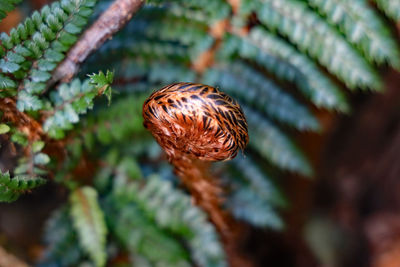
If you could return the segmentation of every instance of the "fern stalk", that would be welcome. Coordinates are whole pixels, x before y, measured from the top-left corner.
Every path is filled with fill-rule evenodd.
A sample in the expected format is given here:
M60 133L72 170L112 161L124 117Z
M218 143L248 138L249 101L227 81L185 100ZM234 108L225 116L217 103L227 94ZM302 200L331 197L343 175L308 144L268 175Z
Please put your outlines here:
M216 227L217 230L220 234L224 243L224 247L230 262L230 266L236 267L243 266L243 267L250 266L248 259L246 259L239 253L238 240L240 240L241 232L240 227L227 212L221 208L225 200L221 197L224 190L222 188L216 181L215 178L210 177L208 173L209 165L208 163L193 158L186 154L177 152L170 160L174 167L175 172L185 186L190 192L194 199L196 204L202 208L209 216L211 221Z

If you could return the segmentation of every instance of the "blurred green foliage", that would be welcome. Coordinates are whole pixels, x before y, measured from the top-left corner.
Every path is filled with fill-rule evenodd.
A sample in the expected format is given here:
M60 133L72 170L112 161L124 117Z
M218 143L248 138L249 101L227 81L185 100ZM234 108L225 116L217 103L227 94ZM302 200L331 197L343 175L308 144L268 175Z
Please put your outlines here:
M344 88L379 90L383 87L376 67L385 64L400 69L399 48L390 25L383 19L383 15L395 20L400 20L400 1L375 0L377 9L365 0L243 0L236 11L224 0L148 1L126 26L83 65L80 74L71 82L51 85L52 72L58 66L90 20L106 9L111 1L79 0L60 0L34 12L8 34L0 34L0 100L1 114L0 133L21 152L15 168L0 174L0 201L13 202L22 194L44 183L46 177L54 177L53 181L70 189L70 201L62 205L50 218L45 228L44 241L48 247L39 266L201 266L227 266L225 255L218 235L204 212L193 205L188 194L179 187L169 165L163 160L161 150L142 125L141 108L145 99L152 91L172 82L200 82L219 87L240 101L249 124L250 141L249 148L232 162L217 165L228 193L226 207L238 218L258 227L267 227L279 230L285 227L278 210L289 206L278 186L280 173L288 171L312 177L313 169L307 158L291 136L294 132L321 131L321 127L312 110L316 108L346 112L350 110ZM193 67L209 51L215 51L212 63L203 72ZM0 20L21 1L3 0L0 6ZM211 32L224 19L228 26L219 35ZM26 128L26 118L33 120L41 127ZM10 108L10 103L15 103L15 109Z

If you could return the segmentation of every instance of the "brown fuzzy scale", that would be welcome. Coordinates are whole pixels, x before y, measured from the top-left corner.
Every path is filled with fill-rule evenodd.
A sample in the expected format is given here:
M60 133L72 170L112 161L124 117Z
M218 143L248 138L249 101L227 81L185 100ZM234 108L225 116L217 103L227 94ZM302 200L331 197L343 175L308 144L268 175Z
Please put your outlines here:
M163 148L165 149L170 158L174 157L174 153L177 151L192 155L201 160L212 161L228 160L236 156L238 149L244 149L248 142L247 123L243 113L237 102L224 93L212 87L203 84L183 83L175 83L167 86L153 93L146 101L143 108L143 114L145 121L145 127L149 129Z
M183 183L190 191L196 203L206 211L222 236L231 266L250 266L248 262L240 255L237 247L239 230L230 215L222 209L223 199L223 190L216 180L211 178L208 172L209 161L229 160L236 156L238 149L244 149L248 142L247 122L241 109L237 102L227 95L213 87L201 84L187 83L176 83L164 87L154 93L145 101L143 108L144 126L150 131L157 141L166 152L169 160L175 166L175 171Z

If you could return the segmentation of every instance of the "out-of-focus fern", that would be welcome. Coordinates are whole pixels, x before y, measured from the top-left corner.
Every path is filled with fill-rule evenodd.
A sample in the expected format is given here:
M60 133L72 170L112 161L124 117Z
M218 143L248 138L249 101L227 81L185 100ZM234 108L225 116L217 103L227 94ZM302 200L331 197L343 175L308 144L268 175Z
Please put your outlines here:
M95 140L98 140L102 145L119 144L117 143L123 144L133 138L134 135L147 134L142 125L143 121L141 115L141 105L147 96L143 95L133 95L128 97L119 99L110 107L100 110L91 116L88 116L82 123L82 127L79 135L88 149L92 149L94 145Z
M397 22L400 21L400 4L398 1L394 0L374 0L377 4L379 8L380 8L390 17Z
M124 165L119 166L117 176L113 177L114 184L113 188L114 192L113 195L118 198L117 205L128 205L122 203L131 203L144 213L149 220L153 221L161 228L183 239L190 249L192 254L193 260L201 266L225 266L225 261L223 251L214 228L207 220L203 213L196 207L190 205L190 198L178 190L174 188L170 182L164 181L157 176L152 176L146 179L144 184L139 180L133 180L126 168L120 168ZM132 166L132 164L125 164L125 166ZM140 248L138 243L136 249ZM130 207L125 209L131 210ZM136 174L134 177L140 175Z
M124 245L129 252L138 254L144 257L154 265L169 266L190 266L187 253L184 249L173 237L169 236L148 219L143 216L136 206L131 204L123 207L116 208L115 210L110 210L112 221L118 221L119 223L112 228L115 232L115 234Z
M230 11L230 6L226 1L220 0L211 1L205 0L172 0L166 1L154 0L150 0L148 4L158 4L158 5L167 3L167 4L183 6L184 8L191 9L197 9L201 10L207 15L208 19L211 23L225 18L229 15Z
M350 42L354 44L360 48L367 59L371 62L383 63L388 62L394 67L400 69L400 54L397 43L391 34L390 30L368 4L365 0L345 1L347 0L307 0L310 4L327 17L329 23L340 28Z
M319 123L305 106L301 104L289 95L285 93L274 83L268 80L260 73L256 70L245 64L239 63L234 63L229 66L223 66L222 68L210 69L205 78L205 84L219 85L225 91L234 97L243 101L246 105L250 105L255 107L262 112L279 121L295 127L300 130L317 130L319 127Z
M275 209L276 207L280 208L286 206L286 202L276 186L271 182L271 178L266 175L265 171L260 170L253 160L247 157L242 157L238 156L230 165L234 172L227 178L234 181L232 191L228 204L234 215L238 218L260 227L269 227L275 229L282 229L283 225L283 222Z
M18 199L20 195L26 192L41 185L45 184L45 180L39 177L33 177L35 178L24 176L16 176L12 178L8 172L4 173L0 172L0 202L12 202Z
M249 126L249 133L252 137L250 140L249 146L258 152L259 154L272 163L282 168L297 172L307 176L311 176L313 171L310 165L302 152L285 134L269 121L258 113L251 109L243 106L243 111L245 112Z
M170 183L163 181L158 177L151 177L144 188L132 188L138 204L141 208L161 226L186 239L191 250L195 261L202 266L225 266L222 248L218 240L215 230L207 221L203 214L196 208L190 205L190 199L177 190L174 190Z
M51 215L46 224L44 236L44 241L47 247L44 255L40 262L39 266L43 267L58 266L66 267L69 266L76 266L83 257L81 246L79 245L77 233L73 227L73 224L68 210L69 206L63 206L62 208L58 209Z
M381 85L376 66L386 63L399 69L399 50L387 24L366 0L242 0L237 7L237 1L182 0L148 1L127 26L90 58L77 78L70 83L53 85L49 80L53 71L63 59L87 24L97 0L61 0L41 9L11 31L0 35L0 106L4 114L0 114L0 133L22 151L15 168L9 171L16 177L10 178L8 173L0 175L0 200L12 202L21 194L45 182L40 178L54 173L54 181L71 189L70 203L65 205L53 216L46 228L47 249L41 266L75 266L91 264L115 266L112 258L122 252L125 265L150 266L226 266L225 256L216 232L204 213L192 204L189 197L176 186L171 168L161 158L161 150L143 127L141 112L143 101L152 91L172 82L205 82L227 92L240 102L249 124L250 144L243 157L237 158L230 164L220 164L225 184L230 193L225 204L235 217L256 226L283 229L284 223L278 213L287 204L278 189L279 181L269 173L279 176L282 169L309 176L314 172L303 152L295 144L287 131L319 131L321 126L311 111L317 108L346 112L350 109L346 96L341 87L381 89ZM400 20L400 2L391 0L375 0L377 7L394 20ZM4 0L0 5L0 19L17 4L20 0ZM101 0L96 16L111 2ZM109 101L98 101L93 109L95 97L104 94ZM111 72L99 72L98 68L114 70L115 78ZM84 73L97 73L84 80ZM111 104L111 82L115 93Z
M302 51L310 55L317 60L329 70L343 80L349 88L369 88L379 90L382 86L379 76L368 62L341 36L337 30L331 27L315 13L311 11L303 1L297 0L259 0L255 1L244 1L243 5L255 5L251 8L255 11L263 24L272 30L278 31L289 39Z
M3 0L0 4L0 21L4 18L5 18L7 13L13 10L17 4L21 2L23 0Z
M318 107L329 109L336 109L342 111L348 111L348 105L345 96L333 81L328 78L324 74L310 58L296 50L295 48L280 38L268 32L260 27L254 27L247 37L241 38L233 36L228 36L224 46L221 50L221 53L226 54L231 50L233 54L237 49L240 56L244 58L253 60L258 64L275 75L279 78L296 84L303 93Z
M96 190L87 186L75 190L70 196L72 221L78 234L80 243L83 249L87 252L94 263L98 266L105 266L107 254L105 250L107 230L105 223L104 215L98 203L97 194Z

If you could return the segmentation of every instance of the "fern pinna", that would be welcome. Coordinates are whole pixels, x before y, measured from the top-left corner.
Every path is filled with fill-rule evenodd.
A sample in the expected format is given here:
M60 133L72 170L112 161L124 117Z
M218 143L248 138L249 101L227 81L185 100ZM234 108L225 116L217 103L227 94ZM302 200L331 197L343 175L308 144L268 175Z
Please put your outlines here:
M111 1L79 0L60 0L36 11L8 33L0 35L0 132L2 141L10 143L18 158L13 166L3 166L0 175L0 201L10 202L50 180L70 189L70 200L53 213L46 227L45 240L47 247L39 266L75 266L89 260L96 266L117 265L114 260L123 257L130 264L141 266L226 266L230 255L226 255L214 226L208 222L206 213L192 204L189 197L179 186L170 168L162 158L162 151L142 126L141 107L146 97L154 90L174 82L191 82L208 84L228 93L239 102L248 121L250 142L246 151L232 162L216 166L227 196L224 206L238 219L259 227L283 229L285 224L277 212L288 204L279 188L279 176L286 171L313 176L313 166L291 136L296 131L321 131L321 125L313 113L315 108L348 113L350 107L345 89L378 91L384 89L377 68L383 64L400 70L399 44L393 36L392 29L383 16L395 21L400 20L400 2L388 0L335 0L244 0L240 1L200 0L137 1L141 8L124 28L88 59L75 79L60 83L54 75L87 26L108 8ZM3 0L0 5L0 20L23 1L17 0ZM124 0L117 0L113 3L123 5ZM111 84L115 93L111 102ZM69 77L75 73L61 73ZM82 171L82 166L92 167ZM156 244L159 249L151 249Z

